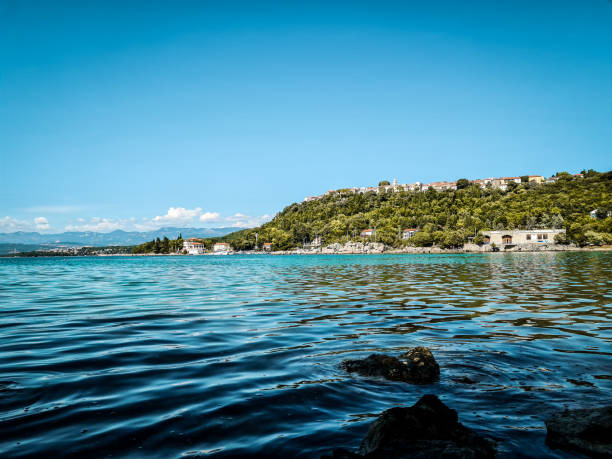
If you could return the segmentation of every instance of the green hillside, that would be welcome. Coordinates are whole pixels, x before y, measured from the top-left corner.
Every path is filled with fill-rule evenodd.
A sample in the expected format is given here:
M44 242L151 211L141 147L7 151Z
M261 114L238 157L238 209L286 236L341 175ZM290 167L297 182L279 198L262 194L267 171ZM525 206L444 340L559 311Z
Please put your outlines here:
M408 243L419 246L435 244L444 247L458 247L471 236L477 236L479 231L501 229L566 228L568 241L582 245L593 244L598 245L612 243L612 217L608 216L612 206L612 172L600 173L591 170L584 174L584 178L560 172L557 183L545 184L525 183L510 187L507 191L470 185L455 191L389 192L354 194L346 189L314 201L289 205L271 221L257 228L237 232L220 239L230 242L235 249L250 249L255 247L255 233L258 233L259 246L264 242L272 242L274 250L290 249L321 236L323 244L360 240L359 233L366 228L377 228L377 240L391 246L398 246ZM409 242L399 239L400 229L408 227L420 228L419 232ZM597 209L596 215L593 219L589 212Z

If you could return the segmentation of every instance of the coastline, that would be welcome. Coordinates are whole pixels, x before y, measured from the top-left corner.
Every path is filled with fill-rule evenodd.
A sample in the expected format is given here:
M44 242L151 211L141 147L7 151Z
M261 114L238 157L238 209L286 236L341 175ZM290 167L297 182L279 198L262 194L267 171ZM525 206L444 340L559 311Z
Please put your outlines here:
M535 247L515 247L504 250L491 250L490 247L474 249L466 246L458 249L448 249L436 247L407 247L399 249L395 248L365 248L358 250L341 248L341 249L325 247L320 249L313 249L309 250L299 249L284 251L235 251L224 253L187 254L171 253L140 253L80 255L63 254L59 255L31 255L15 256L11 254L0 255L0 258L10 259L15 258L85 258L108 257L188 257L211 256L244 255L278 256L299 255L315 256L334 255L415 255L466 254L507 253L567 252L612 252L612 246L599 246L587 247L552 245Z
M434 246L428 247L414 247L410 246L401 248L389 248L379 243L349 243L344 245L338 244L332 244L322 248L306 250L302 249L269 252L269 254L276 255L316 255L375 254L462 254L470 253L472 254L479 253L520 253L551 252L612 251L612 246L602 246L580 247L573 245L543 244L529 244L509 246L495 249L489 245L466 244L460 248L442 248Z

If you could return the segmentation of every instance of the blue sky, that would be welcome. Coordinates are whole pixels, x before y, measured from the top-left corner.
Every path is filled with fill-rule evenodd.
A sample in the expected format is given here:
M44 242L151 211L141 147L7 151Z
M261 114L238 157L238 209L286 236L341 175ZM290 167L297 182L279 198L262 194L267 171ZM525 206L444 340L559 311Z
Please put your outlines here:
M379 180L396 178L402 183L529 174L550 175L559 170L612 169L612 3L606 0L563 1L291 2L37 2L0 0L0 231L33 230L39 231L141 229L170 225L207 227L257 224L289 204L330 189L377 184Z

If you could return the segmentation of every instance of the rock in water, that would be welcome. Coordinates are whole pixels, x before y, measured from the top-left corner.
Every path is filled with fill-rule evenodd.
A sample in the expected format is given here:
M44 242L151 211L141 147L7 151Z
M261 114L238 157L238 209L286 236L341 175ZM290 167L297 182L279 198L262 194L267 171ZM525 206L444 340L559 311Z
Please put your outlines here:
M383 412L371 425L368 432L362 442L359 454L343 449L333 450L333 459L352 459L361 457L372 459L395 458L418 458L422 459L453 458L472 459L493 458L495 454L495 445L492 441L480 436L458 422L457 412L444 405L435 395L425 395L413 406L406 408L392 408Z
M346 360L341 363L341 367L349 372L356 372L364 376L380 376L390 380L405 381L409 378L409 370L407 366L398 359L394 357L381 354L372 354L365 359L353 360Z
M430 458L446 457L463 458L486 458L493 457L495 453L495 448L492 442L480 436L458 422L457 412L443 404L435 395L426 395L410 408L394 408L384 411L371 426L361 445L360 453L368 457L407 457Z
M553 414L551 418L546 421L547 433L546 442L550 447L578 451L593 457L612 457L612 405L601 408L568 410Z
M440 375L440 370L439 366L430 350L425 347L416 347L398 357L399 359L405 361L409 369L410 373L411 382L422 384L431 383L437 381Z
M400 356L400 359L382 354L372 354L365 359L355 360L347 360L341 363L341 367L349 372L355 372L365 376L381 376L389 380L409 382L415 384L420 384L433 383L439 379L440 369L431 352L426 347L417 347Z

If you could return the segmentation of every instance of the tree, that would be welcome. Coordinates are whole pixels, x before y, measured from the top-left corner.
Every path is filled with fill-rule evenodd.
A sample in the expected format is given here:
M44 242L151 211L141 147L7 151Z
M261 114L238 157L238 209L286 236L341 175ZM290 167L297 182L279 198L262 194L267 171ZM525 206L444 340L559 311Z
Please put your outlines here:
M419 231L415 233L415 234L410 240L411 244L418 247L422 247L431 245L433 243L433 239L431 234L423 231Z
M507 191L514 191L518 186L518 184L516 182L512 181L511 182L507 184Z
M525 175L520 177L521 181L521 183L528 183L529 181L529 177Z
M612 216L607 216L612 207L612 172L600 173L594 171L578 181L571 176L556 182L532 187L533 182L525 186L510 185L508 189L516 188L512 193L491 187L483 189L471 185L464 189L439 192L433 189L422 192L373 193L357 194L346 192L331 195L319 200L289 205L261 227L237 232L220 238L202 240L208 246L221 241L232 243L233 247L254 248L255 232L259 232L259 242L275 242L275 249L293 248L321 236L323 245L350 239L359 240L359 233L366 228L378 226L378 239L392 245L403 244L397 237L398 228L422 228L415 245L444 244L450 246L458 243L457 231L462 236L484 230L501 229L531 229L545 226L566 229L568 241L578 244L587 244L586 232L591 231L589 243L607 240L601 235L612 235ZM591 219L589 214L594 208L603 210L598 219ZM152 249L143 248L141 253L151 253ZM272 240L274 235L283 247Z
M563 227L564 220L562 216L559 214L557 214L553 216L551 220L551 224L552 228L559 229Z
M456 183L457 190L463 189L467 188L470 184L470 182L465 178L461 178L457 180Z
M390 182L387 180L383 180L379 182L378 186L386 186L390 185Z

